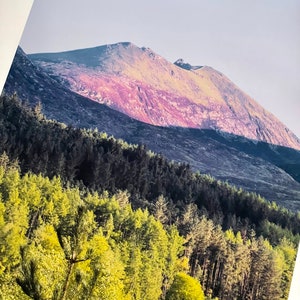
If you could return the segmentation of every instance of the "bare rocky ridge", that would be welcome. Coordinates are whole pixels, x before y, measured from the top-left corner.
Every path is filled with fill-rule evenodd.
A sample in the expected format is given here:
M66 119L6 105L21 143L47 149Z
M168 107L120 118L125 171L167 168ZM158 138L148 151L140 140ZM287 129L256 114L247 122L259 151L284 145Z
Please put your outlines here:
M38 54L29 56L33 61L62 83L73 91L83 96L108 106L138 120L157 126L174 126L192 128L220 130L226 132L269 143L300 149L299 139L275 117L242 91L223 74L207 66L192 66L181 59L172 64L148 48L140 48L130 43L120 43L88 49L78 50L60 53Z

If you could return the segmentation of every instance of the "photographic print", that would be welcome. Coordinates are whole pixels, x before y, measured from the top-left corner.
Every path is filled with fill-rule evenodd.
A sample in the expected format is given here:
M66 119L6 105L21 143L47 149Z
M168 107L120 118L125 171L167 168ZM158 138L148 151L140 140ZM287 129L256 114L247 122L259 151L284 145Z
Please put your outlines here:
M54 0L34 2L21 39L21 34L32 3L9 5L1 12L5 17L1 32L1 60L12 67L3 76L6 80L0 102L1 127L0 154L0 299L12 299L199 300L231 300L296 299L299 294L299 271L294 270L300 237L300 88L299 84L300 68L299 1L204 1L187 0L145 1Z

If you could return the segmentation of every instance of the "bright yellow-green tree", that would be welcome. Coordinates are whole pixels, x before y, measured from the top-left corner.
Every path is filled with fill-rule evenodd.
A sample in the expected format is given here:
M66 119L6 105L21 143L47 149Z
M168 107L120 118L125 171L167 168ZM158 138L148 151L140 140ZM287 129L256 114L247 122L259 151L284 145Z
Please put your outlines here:
M166 300L203 300L205 299L203 291L201 286L199 282L194 278L184 273L178 273L175 277L174 281L167 293L166 298Z

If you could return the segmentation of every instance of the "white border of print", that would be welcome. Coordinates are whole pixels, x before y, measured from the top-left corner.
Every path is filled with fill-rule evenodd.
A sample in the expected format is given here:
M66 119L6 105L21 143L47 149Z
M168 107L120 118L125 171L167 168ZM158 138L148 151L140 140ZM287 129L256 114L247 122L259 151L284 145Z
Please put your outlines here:
M1 95L8 74L19 43L34 0L0 0L0 93Z

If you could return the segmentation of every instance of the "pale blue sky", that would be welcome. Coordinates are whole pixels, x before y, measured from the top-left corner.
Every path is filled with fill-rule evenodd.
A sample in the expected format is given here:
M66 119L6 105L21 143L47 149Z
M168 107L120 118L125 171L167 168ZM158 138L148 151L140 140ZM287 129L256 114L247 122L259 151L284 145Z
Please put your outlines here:
M52 52L91 47L115 42L129 41L141 47L148 47L172 62L179 58L195 65L208 65L222 72L253 98L287 125L300 138L300 0L222 0L153 0L149 1L135 0L111 0L107 1L97 0L35 0L32 10L20 44L27 53Z

